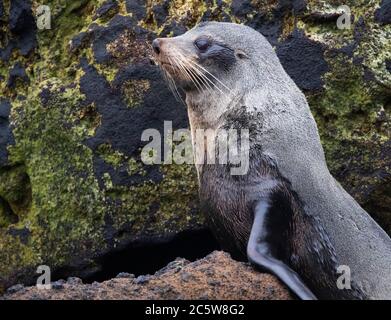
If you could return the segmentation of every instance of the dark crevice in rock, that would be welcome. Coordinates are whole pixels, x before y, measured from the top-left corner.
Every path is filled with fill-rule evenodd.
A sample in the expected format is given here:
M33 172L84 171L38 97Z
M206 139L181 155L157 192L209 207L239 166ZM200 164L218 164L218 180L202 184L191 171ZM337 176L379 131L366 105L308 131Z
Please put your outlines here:
M143 242L138 245L134 243L120 250L109 252L98 260L96 264L100 265L100 270L92 274L84 276L77 274L82 278L84 283L91 283L95 281L99 282L111 279L115 277L120 273L128 273L136 276L149 274L153 274L164 267L169 263L179 257L192 261L202 258L215 250L221 249L210 231L206 229L198 229L200 230L184 231L167 240L158 239L155 241L147 243ZM69 270L63 269L53 273L52 280L53 281L73 275Z
M15 228L11 226L7 231L7 235L8 234L15 238L18 238L20 242L24 244L25 245L27 245L30 237L31 235L31 231L26 227L19 228Z
M9 73L9 77L7 83L7 87L10 88L15 88L17 84L17 82L27 83L28 84L29 83L29 79L27 75L26 71L23 65L19 62L17 62L10 71Z
M7 165L9 161L8 160L8 153L7 146L14 143L14 139L10 125L9 117L11 110L11 106L10 102L6 99L0 97L0 168Z
M11 224L17 222L19 218L26 215L30 211L32 199L32 192L30 178L26 171L26 167L22 164L21 164L10 167L6 166L0 169L0 196L2 200L8 205L11 211L12 215L17 216L17 221L14 222L15 219L11 219Z
M12 210L8 202L1 197L0 198L0 228L9 226L10 225L18 222L18 217Z

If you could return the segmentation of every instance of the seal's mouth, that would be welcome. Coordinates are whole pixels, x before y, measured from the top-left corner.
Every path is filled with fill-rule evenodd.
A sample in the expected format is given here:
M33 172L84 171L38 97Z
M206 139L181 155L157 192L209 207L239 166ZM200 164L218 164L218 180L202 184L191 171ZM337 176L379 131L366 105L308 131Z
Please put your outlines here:
M162 62L161 64L162 66L166 66L173 67L171 63L166 62Z
M175 78L179 76L179 71L177 65L175 65L175 59L174 57L170 57L169 53L164 52L163 50L159 50L159 52L157 55L156 50L153 54L153 60L157 66L159 66L162 70L164 72L168 73L171 77Z
M175 92L177 91L176 87L180 87L180 88L184 89L188 87L186 75L182 69L180 68L184 66L178 63L178 59L175 55L171 55L171 53L161 49L158 54L154 51L154 59L155 63L159 66L168 84Z
M159 63L162 67L163 68L167 69L165 68L172 69L170 70L176 69L174 65L173 67L173 64L169 62L161 62Z
M155 63L157 65L162 67L166 65L171 66L172 66L172 63L169 62L169 60L161 56L162 55L153 54L153 60Z
M173 78L173 80L179 81L180 79L180 73L177 66L172 62L160 59L156 59L157 64L160 66L163 72L168 73L169 76Z

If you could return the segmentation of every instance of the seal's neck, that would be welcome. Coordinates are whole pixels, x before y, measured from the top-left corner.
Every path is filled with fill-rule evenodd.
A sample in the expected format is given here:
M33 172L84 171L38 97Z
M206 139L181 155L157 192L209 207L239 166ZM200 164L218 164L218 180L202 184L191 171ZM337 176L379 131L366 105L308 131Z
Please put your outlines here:
M221 123L223 114L237 106L241 96L232 93L218 92L215 91L211 92L206 92L198 93L200 92L188 93L186 95L186 102L188 109L189 120L191 127L198 129L218 129Z

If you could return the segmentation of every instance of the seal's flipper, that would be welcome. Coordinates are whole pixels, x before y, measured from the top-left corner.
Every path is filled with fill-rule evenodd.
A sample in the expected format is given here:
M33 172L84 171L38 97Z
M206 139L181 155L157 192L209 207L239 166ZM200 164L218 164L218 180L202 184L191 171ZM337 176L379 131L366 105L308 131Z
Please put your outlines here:
M250 262L256 266L273 274L279 278L286 285L300 298L304 300L316 300L316 298L313 294L302 281L297 273L284 263L274 257L271 251L272 244L267 240L268 231L267 228L267 216L270 211L268 201L262 200L256 203L254 214L254 219L247 247L247 256Z

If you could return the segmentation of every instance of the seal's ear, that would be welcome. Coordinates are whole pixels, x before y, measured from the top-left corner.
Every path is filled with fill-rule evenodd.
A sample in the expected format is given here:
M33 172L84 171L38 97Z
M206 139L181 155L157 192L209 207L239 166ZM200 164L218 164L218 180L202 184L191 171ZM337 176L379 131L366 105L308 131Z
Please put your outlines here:
M239 49L236 49L235 52L235 56L240 59L247 59L249 58L245 52Z

